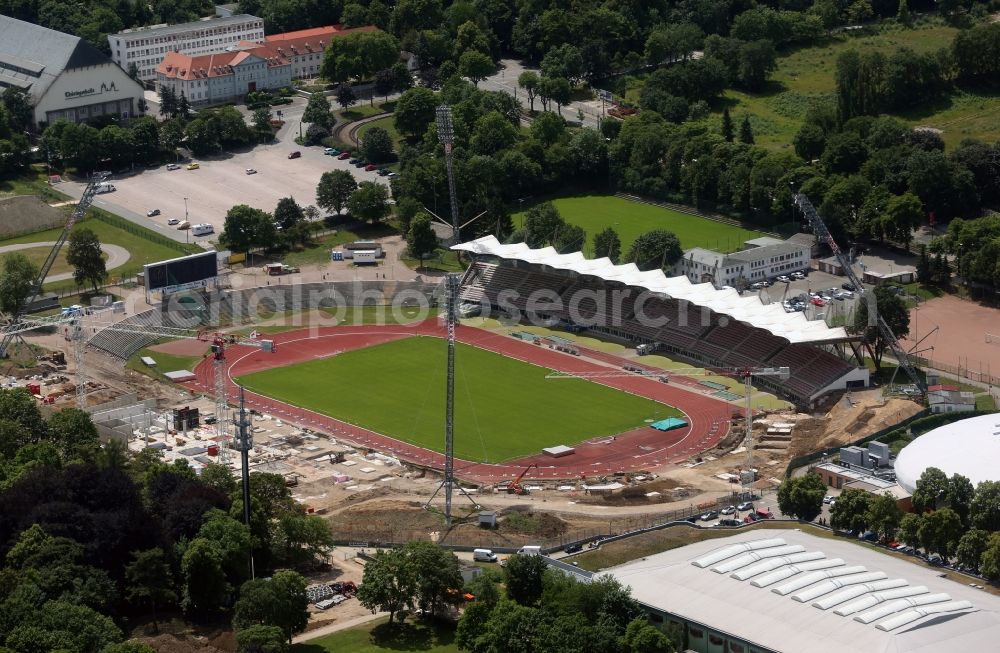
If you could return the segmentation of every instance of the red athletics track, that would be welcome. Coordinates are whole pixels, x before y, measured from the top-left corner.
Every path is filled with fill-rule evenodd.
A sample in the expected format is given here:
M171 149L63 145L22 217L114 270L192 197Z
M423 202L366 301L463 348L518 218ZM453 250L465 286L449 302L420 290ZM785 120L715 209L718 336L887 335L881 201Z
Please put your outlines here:
M530 463L539 464L529 477L539 479L569 479L625 471L656 468L666 464L680 462L716 445L727 435L733 407L725 402L643 377L621 377L594 381L675 407L685 413L690 426L665 433L647 427L610 437L598 438L575 446L575 453L555 459L541 454L499 464L490 464L455 459L456 475L465 480L488 483L516 476ZM444 328L433 319L412 325L343 326L296 330L267 336L275 341L276 352L268 354L247 346L231 346L228 350L227 395L231 400L238 392L231 377L307 361L414 335L445 337ZM439 469L444 467L444 455L323 415L247 391L247 403L251 407L289 422L392 455L401 459ZM574 356L473 327L460 326L456 338L461 342L547 368L570 373L608 371L608 367ZM185 384L193 390L210 394L214 391L212 360L206 357L195 369L196 379Z

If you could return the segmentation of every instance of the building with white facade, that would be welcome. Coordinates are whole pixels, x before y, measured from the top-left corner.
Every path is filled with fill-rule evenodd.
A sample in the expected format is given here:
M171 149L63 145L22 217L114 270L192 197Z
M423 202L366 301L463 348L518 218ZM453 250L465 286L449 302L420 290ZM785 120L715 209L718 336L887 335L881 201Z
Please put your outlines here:
M125 121L144 112L143 88L104 54L78 37L5 16L0 16L0 88L17 87L27 91L33 106L35 124L50 124L60 119L76 122L109 115Z
M718 287L725 286L735 287L742 281L749 284L807 268L810 264L810 246L794 242L774 242L735 253L725 254L702 248L694 248L685 252L683 256L673 267L673 274L680 276L685 276L695 283L712 283Z
M186 55L174 52L168 53L156 71L157 89L171 88L178 97L183 94L192 106L204 106L241 100L248 92L289 87L292 79L290 62L266 46L256 46L251 49L196 56Z
M334 25L265 36L264 43L282 57L290 61L292 68L292 78L297 79L313 78L318 76L325 51L331 40L357 33L377 32L377 27L371 26L343 29L338 25Z
M241 42L264 43L264 24L261 18L245 14L225 17L210 17L197 21L176 25L163 24L129 29L108 36L112 60L127 72L132 64L136 64L139 79L145 82L156 80L157 69L167 53L172 51L190 55L217 53L238 47Z

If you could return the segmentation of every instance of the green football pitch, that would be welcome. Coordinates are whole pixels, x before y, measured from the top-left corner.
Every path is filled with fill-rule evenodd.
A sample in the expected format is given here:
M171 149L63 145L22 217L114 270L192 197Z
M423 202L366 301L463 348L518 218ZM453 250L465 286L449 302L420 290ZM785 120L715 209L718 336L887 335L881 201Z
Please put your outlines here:
M683 415L675 408L584 380L574 379L546 380L549 370L459 343L456 354L455 456L470 461L499 462L538 453L543 448L561 444L573 445L587 439L614 434L644 426L647 420ZM321 359L249 374L238 379L247 389L363 427L394 438L440 452L444 447L445 373L446 346L442 338L410 337Z
M761 237L762 233L672 210L667 208L608 195L588 195L560 198L551 200L566 222L582 227L588 236L584 252L589 255L593 252L593 237L607 227L612 227L619 235L622 245L622 255L626 256L633 241L641 234L656 229L665 229L675 233L684 249L702 247L727 252L740 250L746 240ZM515 226L521 226L524 213L516 213L512 218Z

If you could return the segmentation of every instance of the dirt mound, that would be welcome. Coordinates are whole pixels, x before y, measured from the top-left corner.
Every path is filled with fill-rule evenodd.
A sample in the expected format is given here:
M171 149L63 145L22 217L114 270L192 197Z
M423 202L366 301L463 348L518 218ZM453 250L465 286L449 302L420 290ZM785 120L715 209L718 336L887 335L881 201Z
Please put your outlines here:
M199 637L171 634L163 634L153 637L138 637L133 640L149 645L160 653L227 653L235 650L235 642L232 633L228 633L228 637L221 635L212 639L210 644ZM224 648L216 647L216 643L225 644Z
M552 538L564 534L568 529L568 524L561 518L551 513L545 512L527 512L518 510L509 512L500 520L499 529L501 533L516 534L528 534L544 538Z

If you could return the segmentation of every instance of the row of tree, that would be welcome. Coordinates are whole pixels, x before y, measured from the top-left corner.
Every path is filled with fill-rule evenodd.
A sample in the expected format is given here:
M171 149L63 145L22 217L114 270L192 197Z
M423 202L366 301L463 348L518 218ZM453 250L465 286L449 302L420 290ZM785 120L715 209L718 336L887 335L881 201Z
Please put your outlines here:
M297 505L280 475L253 473L251 479L250 527L244 524L240 486L227 467L210 464L198 475L183 461L165 463L160 452L148 448L132 455L117 442L101 446L95 426L84 411L64 408L43 419L33 398L23 389L0 391L0 574L5 580L0 587L0 646L14 650L127 651L148 652L149 648L117 647L128 621L152 615L154 627L162 611L181 608L194 620L213 618L235 602L237 627L268 626L280 628L282 642L305 625L304 581L296 573L276 574L266 589L242 585L251 577L250 550L259 577L276 568L309 569L328 555L333 543L326 522Z
M30 162L30 144L25 134L33 125L33 111L29 97L24 90L16 87L8 87L0 95L0 177L12 175L25 168Z
M858 534L871 530L883 543L895 540L950 559L957 557L959 562L993 580L1000 579L1000 482L984 481L974 487L969 479L959 474L949 477L938 468L929 467L921 475L912 494L914 513L905 513L899 508L895 497L887 493L878 497L866 491L851 488L844 490L830 508L830 525L833 529ZM819 516L828 489L818 474L808 473L802 476L787 480L779 487L778 504L784 514L810 521Z

